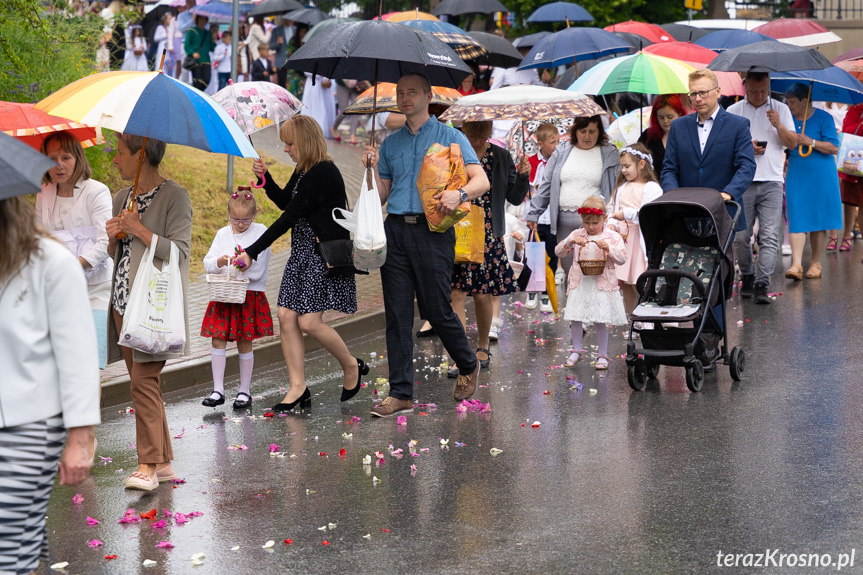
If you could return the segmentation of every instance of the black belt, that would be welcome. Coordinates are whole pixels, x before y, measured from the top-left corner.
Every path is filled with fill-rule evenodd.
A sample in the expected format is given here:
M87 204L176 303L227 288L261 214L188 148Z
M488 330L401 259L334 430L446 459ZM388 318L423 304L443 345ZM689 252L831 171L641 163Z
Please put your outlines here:
M389 214L388 217L393 217L401 219L408 224L422 224L427 222L425 214Z

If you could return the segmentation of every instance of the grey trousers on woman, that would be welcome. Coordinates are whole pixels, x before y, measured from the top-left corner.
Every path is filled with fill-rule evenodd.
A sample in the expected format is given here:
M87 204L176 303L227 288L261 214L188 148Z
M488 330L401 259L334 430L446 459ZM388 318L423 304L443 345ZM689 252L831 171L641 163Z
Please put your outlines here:
M575 230L582 227L581 217L577 212L571 211L559 211L557 222L557 231L556 235L558 242L562 242ZM560 262L563 267L567 279L569 276L569 271L572 265L573 259L573 254L568 255L560 258Z

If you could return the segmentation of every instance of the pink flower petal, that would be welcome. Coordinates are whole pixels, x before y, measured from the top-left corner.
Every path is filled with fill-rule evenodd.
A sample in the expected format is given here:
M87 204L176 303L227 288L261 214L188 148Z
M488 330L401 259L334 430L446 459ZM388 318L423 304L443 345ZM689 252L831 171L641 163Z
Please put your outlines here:
M84 499L82 495L79 493L72 497L72 503L77 505L83 503Z
M151 526L154 528L158 529L162 529L166 527L166 520L162 519L153 523Z
M98 547L104 545L102 544L104 543L97 539L94 539L87 543L92 548Z
M162 541L155 545L156 548L174 548L174 546L171 542L167 541Z
M174 514L175 523L180 524L188 522L189 520L185 514L178 512Z
M100 524L100 521L89 516L88 517L87 515L86 520L87 525L96 525Z

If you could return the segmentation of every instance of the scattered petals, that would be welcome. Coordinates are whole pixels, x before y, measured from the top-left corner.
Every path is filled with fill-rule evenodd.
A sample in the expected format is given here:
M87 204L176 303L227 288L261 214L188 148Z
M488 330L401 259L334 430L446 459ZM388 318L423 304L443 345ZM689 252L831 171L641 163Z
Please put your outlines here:
M232 551L237 551L241 548L240 547L238 544L230 549Z
M157 565L157 562L153 560L147 559L143 561L142 565L146 567Z
M103 545L103 542L97 539L94 539L87 543L92 548L98 547Z
M76 505L83 503L84 499L82 495L79 493L72 497L72 503Z
M364 466L372 465L371 464L371 459L372 461L371 455L367 455L363 458L362 462Z
M166 527L166 521L167 520L164 519L157 521L151 525L151 527L157 529L161 529Z
M186 482L187 481L183 478L176 478L170 481L173 483L176 484L185 484Z
M275 416L275 413L271 411L270 411L263 413L263 417L267 418L271 418Z
M248 449L246 445L235 444L235 445L230 446L229 445L227 449L236 451L241 450L246 450Z
M327 546L330 545L330 542L325 540L322 542L322 546L323 545Z
M406 426L407 424L407 417L403 415L399 416L397 416L397 425L402 426Z
M365 539L369 539L369 540L371 539L371 535L369 534L367 534L362 536Z
M413 464L410 466L411 474L412 476L416 474L417 470L417 468L415 464Z
M145 513L139 513L140 517L143 519L155 519L156 517L157 509L153 509Z
M287 545L291 545L293 542L293 540L291 539L285 539L284 542Z
M380 480L375 476L373 476L372 482L373 480L373 485L375 485L375 486L382 480Z
M202 565L205 558L206 557L204 553L197 553L191 556L191 558L193 565Z
M340 449L339 456L339 457L344 458L346 455L346 450L344 449Z
M343 433L342 436L345 439L351 439L353 436L353 434L351 433Z
M496 456L502 453L504 451L503 450L496 448L492 448L490 449L490 453L492 456Z
M323 527L319 527L318 530L325 531L326 531L327 527L325 526L321 526Z
M486 413L491 411L490 403L483 403L479 400L475 399L463 400L456 408L457 412L461 413L470 412L475 412Z
M180 433L173 436L175 439L179 439L183 438L185 431L185 427L181 428L181 432Z
M137 523L142 521L141 517L139 517L134 509L128 509L125 513L124 517L117 522L122 524L126 523Z
M155 547L158 548L174 548L174 544L169 541L162 541L158 543L157 543Z
M268 540L262 547L263 549L267 549L272 548L275 544L274 540Z
M111 560L116 559L119 557L115 554L113 555L104 555L104 558L107 560Z
M272 444L269 444L269 449L270 453L276 453L280 451L280 446L274 443L270 443Z
M531 425L532 428L539 428L541 424L539 421L534 421Z
M331 530L338 526L334 523L328 523L327 527Z
M69 564L68 562L59 562L61 563L56 563L51 565L50 568L53 570L62 570L66 568Z
M589 391L590 395L594 395L598 393L597 389L595 389L591 388Z
M87 515L86 520L87 525L99 525L100 521L89 516L88 517Z
M109 463L113 461L114 460L110 457L104 457L100 456L100 461L103 465L107 465L107 463Z

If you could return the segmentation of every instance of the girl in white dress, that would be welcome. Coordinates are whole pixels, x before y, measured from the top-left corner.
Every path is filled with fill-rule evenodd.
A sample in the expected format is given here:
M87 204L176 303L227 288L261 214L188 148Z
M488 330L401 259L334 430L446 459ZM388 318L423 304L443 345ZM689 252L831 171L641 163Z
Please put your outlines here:
M574 253L568 280L566 306L563 319L571 321L571 331L574 349L564 364L567 368L574 366L587 351L582 348L583 324L594 324L599 351L595 366L597 370L608 370L608 325L625 325L627 320L614 266L626 262L625 246L620 234L605 226L606 205L601 196L590 196L577 211L582 221L582 227L574 231L558 244L555 251L560 258ZM606 262L603 271L597 275L584 275L579 264L580 260L596 260L605 258Z
M661 196L663 192L659 184L652 165L652 157L645 144L637 143L621 150L620 157L621 171L618 177L616 189L611 198L608 219L609 228L618 232L624 237L627 261L616 268L619 285L622 292L626 313L630 315L638 302L638 295L635 285L638 278L647 268L646 248L640 230L638 213L643 205Z
M302 98L302 102L305 106L302 113L311 116L321 127L325 137L332 139L330 128L333 124L336 116L336 101L335 96L336 84L329 79L319 75L312 82L312 74L306 73L306 80Z
M121 68L124 71L148 71L149 69L147 58L148 45L140 26L134 26L131 32L124 62Z

